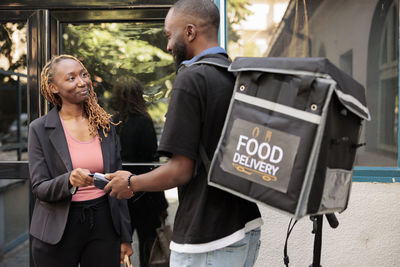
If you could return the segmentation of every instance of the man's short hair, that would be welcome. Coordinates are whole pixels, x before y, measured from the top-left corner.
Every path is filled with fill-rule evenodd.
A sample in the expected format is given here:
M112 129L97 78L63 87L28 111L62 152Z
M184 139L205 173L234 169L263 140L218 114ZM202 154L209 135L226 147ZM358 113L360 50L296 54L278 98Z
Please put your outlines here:
M201 19L207 22L218 31L219 27L220 20L219 11L215 3L211 0L180 0L172 6L174 14L175 12L186 15Z

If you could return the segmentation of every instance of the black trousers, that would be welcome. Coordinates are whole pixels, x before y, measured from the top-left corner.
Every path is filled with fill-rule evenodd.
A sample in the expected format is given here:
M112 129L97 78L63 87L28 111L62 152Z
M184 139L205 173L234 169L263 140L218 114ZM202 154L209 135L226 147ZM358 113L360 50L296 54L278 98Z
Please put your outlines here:
M140 267L148 267L151 249L156 237L156 228L160 227L162 214L166 212L168 205L163 192L147 192L142 195L128 199L128 205L131 219L132 233L135 229L138 235L139 247L139 251Z
M33 237L32 238L32 254L34 263L36 267L76 267L79 263L81 267L120 267L120 239L114 229L107 197L107 195L97 199L79 202L72 202L65 230L61 241L55 245L51 245Z

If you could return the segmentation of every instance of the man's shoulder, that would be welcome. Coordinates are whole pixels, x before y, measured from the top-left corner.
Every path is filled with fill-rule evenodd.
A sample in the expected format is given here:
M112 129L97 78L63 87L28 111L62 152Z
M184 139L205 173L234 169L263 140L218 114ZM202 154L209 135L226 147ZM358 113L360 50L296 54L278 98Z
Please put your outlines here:
M190 65L192 66L185 67L178 72L175 79L174 84L174 88L178 89L182 89L196 87L203 83L202 82L202 81L206 81L208 77L206 75L206 70L207 66L199 65Z
M231 59L225 54L208 54L198 58L197 60L189 65L182 65L179 67L178 74L182 72L194 72L199 71L202 67L209 68L221 67L227 70L228 66L232 63Z
M225 55L221 54L210 54L201 57L195 62L189 66L185 66L181 67L177 74L176 78L179 82L183 80L188 80L195 79L196 82L198 82L198 79L206 79L204 80L212 79L216 76L220 75L222 73L228 73L228 67L232 61Z
M227 69L232 62L232 61L227 54L223 54L217 53L219 54L209 54L199 57L199 59L193 64L202 64L209 65L217 67L221 67L225 69Z

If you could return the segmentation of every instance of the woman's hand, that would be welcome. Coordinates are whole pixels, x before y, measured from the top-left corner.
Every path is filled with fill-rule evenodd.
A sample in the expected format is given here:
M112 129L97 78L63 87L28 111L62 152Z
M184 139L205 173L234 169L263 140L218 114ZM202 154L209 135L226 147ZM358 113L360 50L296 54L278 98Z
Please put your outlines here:
M121 243L120 258L122 264L124 260L125 254L129 256L130 256L134 253L133 252L132 248L131 243Z
M72 186L79 187L84 187L88 186L93 185L93 178L89 176L90 171L86 169L77 168L72 171L70 175L69 180Z

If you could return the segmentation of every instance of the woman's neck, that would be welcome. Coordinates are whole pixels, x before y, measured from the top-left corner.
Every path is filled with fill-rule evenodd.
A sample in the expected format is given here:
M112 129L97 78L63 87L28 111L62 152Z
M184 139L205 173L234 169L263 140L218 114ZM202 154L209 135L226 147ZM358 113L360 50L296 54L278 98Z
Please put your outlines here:
M80 119L85 118L87 117L84 111L83 105L62 105L62 106L59 112L61 117L64 119L62 120L75 119Z

